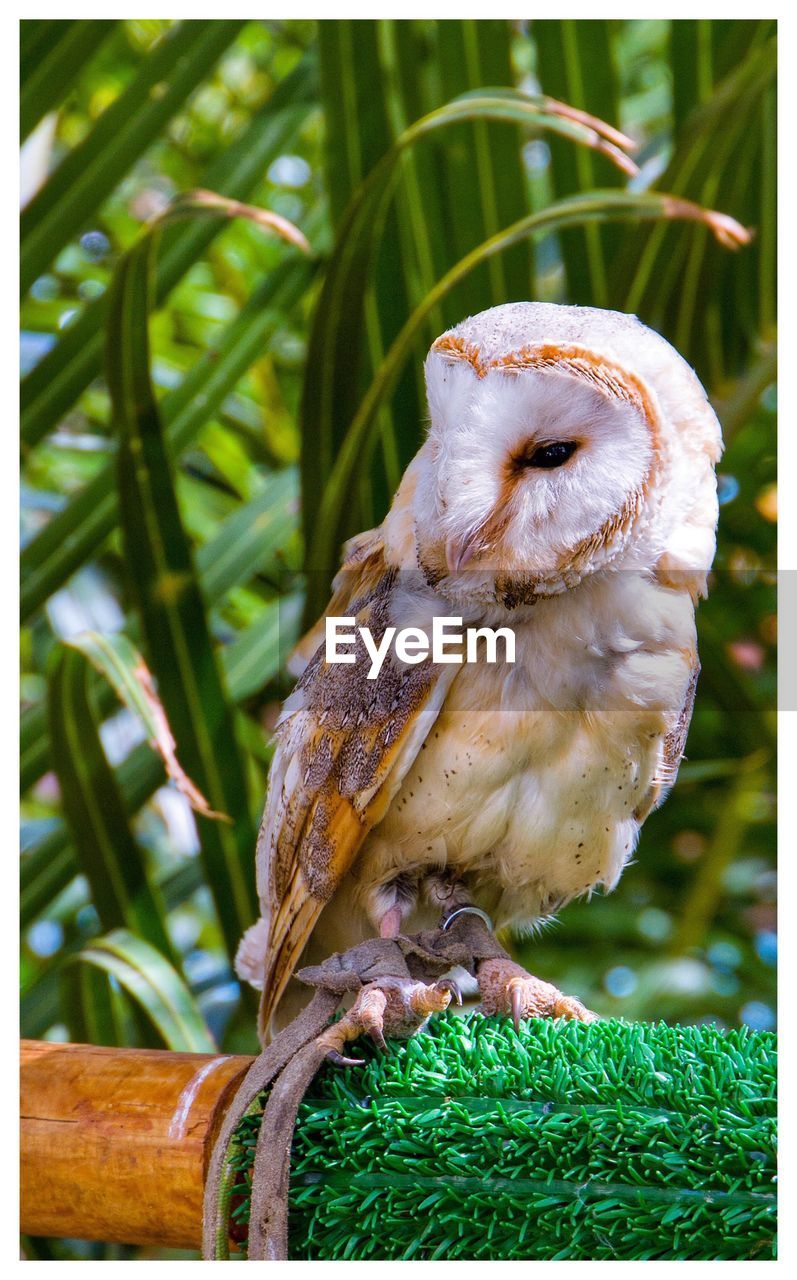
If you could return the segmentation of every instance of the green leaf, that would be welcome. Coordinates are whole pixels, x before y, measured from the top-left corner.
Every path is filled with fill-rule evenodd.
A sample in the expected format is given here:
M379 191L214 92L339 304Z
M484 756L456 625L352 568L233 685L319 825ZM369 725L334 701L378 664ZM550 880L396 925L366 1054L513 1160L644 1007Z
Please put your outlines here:
M87 305L77 320L70 325L51 352L47 353L21 382L21 436L24 448L31 448L51 430L102 369L108 299L105 295ZM309 56L283 81L240 136L206 169L201 186L232 198L245 199L261 179L270 162L285 150L305 120L313 103L316 86L316 70L313 58ZM223 224L215 219L177 228L159 258L155 299L160 303L213 240Z
M612 35L613 20L584 21L563 19L558 21L536 21L531 26L537 50L538 75L543 91L577 108L614 122L620 116L620 98ZM620 230L617 226L590 225L564 231L560 237L561 257L567 285L567 301L578 305L607 306L609 264L619 246ZM585 148L575 148L555 136L550 142L553 195L561 197L602 186L621 185L621 173L599 164L594 154Z
M522 147L525 140L520 130L480 119L455 127L443 145L436 145L443 208L444 242L447 252L444 269L452 265L481 242L529 212ZM512 25L505 20L473 19L435 24L441 95L435 106L469 93L481 94L485 85L511 86L513 79L511 60ZM533 297L529 245L521 242L502 256L483 264L455 289L449 306L445 308L450 323L487 305L497 305L517 297Z
M104 636L95 632L86 632L72 639L69 644L80 651L107 680L116 692L121 702L138 717L144 728L151 746L159 755L169 778L195 811L208 818L225 819L225 815L213 811L205 798L185 772L176 757L174 740L164 711L155 689L151 675L142 658L125 635L120 633Z
M20 1034L25 1038L41 1039L49 1028L63 1019L63 992L61 988L65 959L77 951L80 944L75 940L67 941L56 959L49 960L31 981L24 983L20 1001Z
M124 1045L126 1040L124 1028L119 1009L119 992L113 991L104 971L94 966L66 962L61 965L56 976L60 987L60 1008L67 1013L70 1039L74 1042L106 1046Z
M279 601L268 604L251 624L239 633L233 642L222 651L222 660L229 689L237 702L256 693L277 674L282 664L281 660L299 639L302 602L301 597L295 594L282 597Z
M762 394L777 381L778 356L776 340L762 341L757 357L741 377L725 389L721 398L713 397L713 403L722 426L723 436L726 446L757 412Z
M20 24L21 33L20 84L20 139L24 140L44 116L58 108L94 53L118 27L117 20L83 20L75 21L57 19L43 21L23 20Z
M168 120L175 114L242 29L244 21L185 21L174 28L152 54L144 59L134 81L102 115L86 139L69 153L23 212L21 222L20 287L23 295L74 235L84 227L123 176L158 136Z
M319 26L321 96L326 124L326 171L333 223L338 226L354 191L394 142L390 87L383 72L380 50L381 36L380 24L365 20L341 20ZM351 352L350 386L369 378L398 331L409 306L411 264L406 255L396 208L385 210L380 246L374 266L373 287L367 297L363 349ZM374 466L370 491L360 497L355 519L366 528L374 510L397 486L403 464L399 459L400 439L419 419L423 410L417 382L413 373L402 381L402 394L393 406L385 406L382 416L381 460Z
M61 790L62 802L80 867L87 876L94 904L105 929L128 926L166 954L173 954L163 906L149 878L145 857L132 833L114 775L106 759L88 689L89 662L84 654L73 648L62 647L56 652L51 675L49 696L50 732L55 764Z
M166 430L166 442L170 457L177 458L219 409L224 399L278 329L285 311L296 303L313 278L317 264L292 255L257 287L237 318L227 328L218 344L200 359L178 387L164 398L161 411ZM117 524L119 512L115 464L110 461L22 551L21 615L24 621L98 549Z
M256 912L252 870L253 822L249 810L244 768L236 740L233 717L212 644L202 598L177 503L170 460L150 379L148 321L152 295L151 265L157 228L151 229L121 259L112 284L107 345L108 378L119 445L119 491L121 520L128 563L135 566L131 587L146 639L151 666L186 770L207 797L213 809L231 817L230 826L200 820L200 839L206 872L229 955L233 957L240 937ZM176 216L185 216L191 201L181 200ZM201 210L212 212L204 197Z
M195 1000L185 982L157 949L125 929L117 929L94 941L77 955L76 962L94 966L116 980L138 1005L155 1028L166 1048L180 1052L216 1053L217 1047L204 1021Z
M775 323L775 269L772 230L775 205L775 176L772 144L776 64L773 41L763 29L739 63L688 118L660 183L677 196L728 210L733 217L758 232L748 252L732 265L706 235L688 237L665 225L642 231L624 244L623 258L613 276L611 305L634 312L675 344L709 386L742 372L755 350L759 335Z
M255 693L276 676L280 668L282 657L298 637L302 601L298 596L288 596L281 600L267 605L251 625L239 633L235 640L221 651L221 661L226 683L233 701L239 702ZM69 829L63 821L57 820L42 841L24 853L22 861L20 907L22 927L27 927L68 886L80 869ZM143 744L133 750L117 771L118 789L127 818L136 813L166 780L160 760ZM50 737L44 734L42 754L49 760ZM195 869L189 866L189 876L195 877ZM108 686L102 685L98 693Z
M269 476L260 492L249 502L241 505L221 526L217 535L202 547L196 555L205 599L213 603L232 587L251 579L253 575L278 576L285 563L281 552L297 528L299 501L298 475L296 469L290 468Z
M684 19L671 22L669 47L672 72L672 86L674 130L678 137L694 110L709 101L717 85L744 58L760 37L762 25L772 26L751 20Z
M222 523L216 536L199 549L197 560L203 596L208 605L216 604L232 587L250 580L255 573L278 579L284 564L283 549L295 533L298 519L298 489L296 472L291 468L267 477L261 491L248 503L243 505ZM50 766L50 756L46 707L40 703L27 710L22 717L20 741L20 787L22 794L35 783ZM228 686L234 702L243 698L238 684L235 663L225 661ZM97 691L96 706L101 713L107 713L112 703L111 691L107 686ZM260 688L271 679L275 669L270 661L264 664ZM247 690L252 692L251 684L247 680Z

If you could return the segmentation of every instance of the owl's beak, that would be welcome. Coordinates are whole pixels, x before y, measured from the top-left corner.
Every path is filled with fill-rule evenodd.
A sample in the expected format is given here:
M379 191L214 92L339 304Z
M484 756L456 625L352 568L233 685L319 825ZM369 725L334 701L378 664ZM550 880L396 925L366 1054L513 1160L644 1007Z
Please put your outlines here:
M481 541L481 530L479 529L463 538L452 535L445 543L445 562L449 573L456 573L470 563L475 556L483 549Z
M479 539L480 530L463 538L454 536L449 537L445 545L445 558L449 572L454 573L465 567L482 548Z

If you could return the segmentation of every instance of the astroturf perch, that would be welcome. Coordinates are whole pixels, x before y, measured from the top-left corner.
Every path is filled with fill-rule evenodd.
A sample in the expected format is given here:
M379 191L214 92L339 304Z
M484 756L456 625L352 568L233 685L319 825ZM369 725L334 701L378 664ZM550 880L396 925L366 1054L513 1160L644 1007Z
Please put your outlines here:
M433 1021L425 1034L378 1052L366 1040L358 1043L367 1065L348 1069L327 1067L316 1079L300 1109L291 1159L290 1257L318 1259L767 1259L775 1255L775 1035L702 1026L528 1021L516 1032L509 1020L447 1014ZM251 1185L249 1177L260 1118L259 1112L242 1120L233 1152L232 1234L244 1241Z

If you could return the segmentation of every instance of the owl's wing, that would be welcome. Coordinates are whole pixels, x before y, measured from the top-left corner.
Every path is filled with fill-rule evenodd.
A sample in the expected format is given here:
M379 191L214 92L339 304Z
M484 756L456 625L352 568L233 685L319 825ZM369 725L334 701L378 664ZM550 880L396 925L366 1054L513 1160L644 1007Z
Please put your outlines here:
M700 672L700 663L695 651L692 657L691 671L682 706L661 743L661 753L652 785L636 810L634 815L641 824L650 813L663 803L676 780L680 764L683 758L694 707L697 685Z
M271 769L269 791L257 849L258 884L264 920L246 934L239 956L239 973L252 979L256 948L263 956L260 1032L264 1035L295 965L322 910L353 863L368 832L382 819L439 713L457 666L435 666L428 659L416 665L401 665L389 651L376 679L364 678L371 663L358 632L354 664L328 664L320 642L284 708L277 732L278 743ZM359 543L335 580L328 615L354 617L357 627L367 626L378 644L388 622L398 572L386 566L381 541L376 537L367 544Z

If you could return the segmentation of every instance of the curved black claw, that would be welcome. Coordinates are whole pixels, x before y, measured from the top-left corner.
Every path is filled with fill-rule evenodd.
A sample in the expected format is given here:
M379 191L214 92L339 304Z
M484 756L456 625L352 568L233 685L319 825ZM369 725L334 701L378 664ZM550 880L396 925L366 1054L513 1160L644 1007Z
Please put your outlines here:
M344 1056L337 1050L331 1047L325 1055L327 1060L338 1066L358 1066L365 1065L365 1060Z
M446 991L450 992L457 1005L461 1006L463 1002L462 992L459 986L455 980L450 978L443 978L434 984L436 990Z

